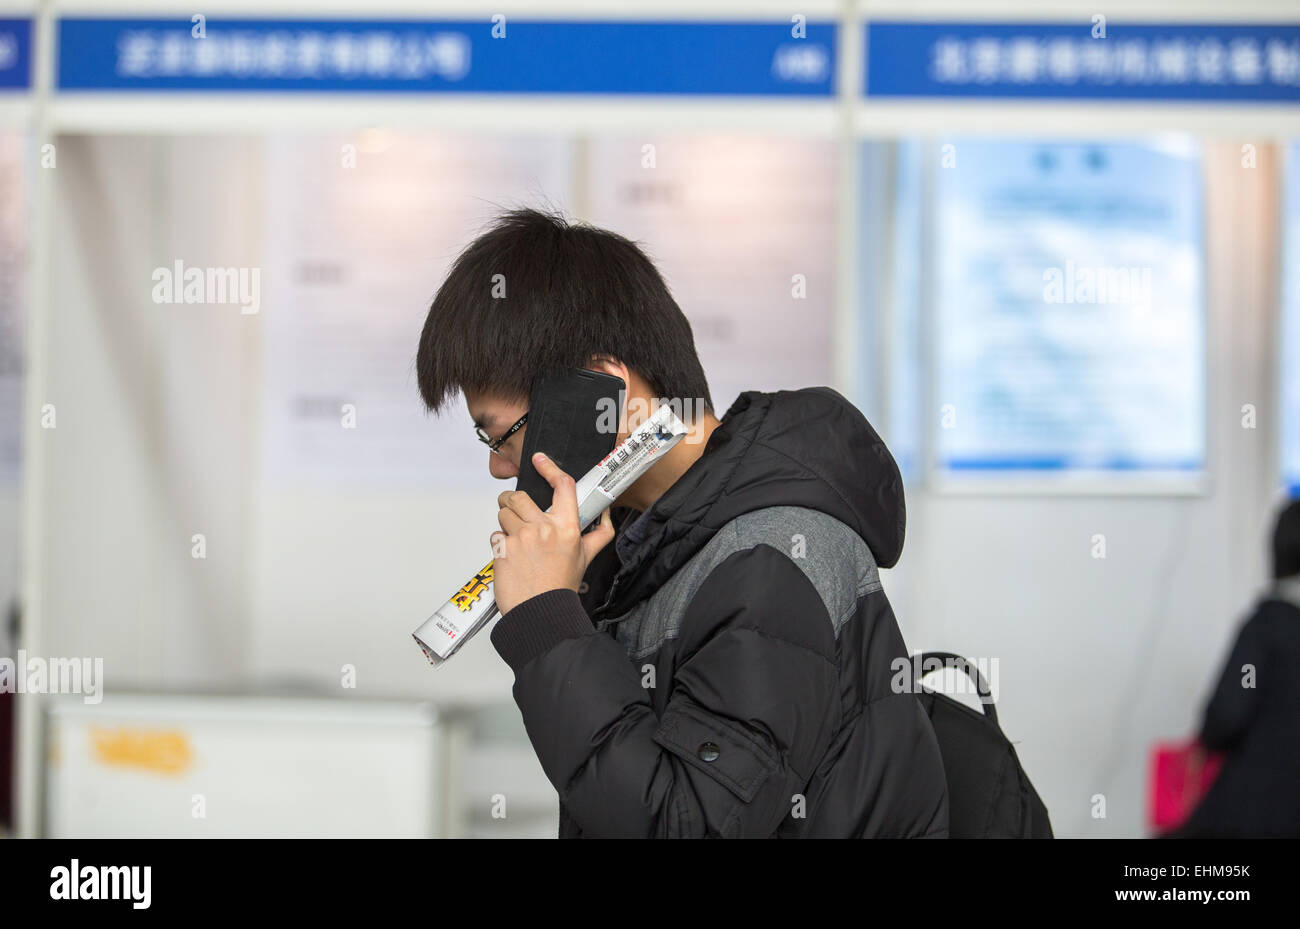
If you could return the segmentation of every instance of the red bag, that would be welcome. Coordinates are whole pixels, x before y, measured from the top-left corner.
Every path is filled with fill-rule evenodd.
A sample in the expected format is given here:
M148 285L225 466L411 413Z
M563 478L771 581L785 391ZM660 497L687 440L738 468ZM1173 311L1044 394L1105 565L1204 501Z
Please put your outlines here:
M1148 825L1159 833L1180 827L1203 798L1218 774L1224 759L1222 754L1209 751L1194 739L1177 743L1158 743L1151 754L1148 808Z

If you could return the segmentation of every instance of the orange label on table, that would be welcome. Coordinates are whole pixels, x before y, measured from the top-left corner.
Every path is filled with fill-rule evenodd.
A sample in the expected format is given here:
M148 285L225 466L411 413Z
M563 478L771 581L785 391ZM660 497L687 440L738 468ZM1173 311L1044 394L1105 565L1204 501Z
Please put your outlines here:
M123 727L111 729L92 727L90 731L94 757L98 761L108 766L137 768L157 773L171 775L183 773L192 766L194 754L187 735L179 730L146 730Z

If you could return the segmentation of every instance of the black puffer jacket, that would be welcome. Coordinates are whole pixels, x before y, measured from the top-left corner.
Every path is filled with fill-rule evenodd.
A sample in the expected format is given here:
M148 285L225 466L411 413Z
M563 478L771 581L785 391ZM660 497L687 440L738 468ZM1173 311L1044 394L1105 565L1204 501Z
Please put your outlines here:
M740 395L694 465L643 515L622 521L616 538L589 567L585 597L562 589L541 594L512 609L493 629L491 640L515 673L514 695L543 768L560 794L560 837L946 837L949 823L943 762L929 721L913 693L894 693L892 662L908 654L876 569L895 564L903 543L905 516L901 478L890 453L859 411L829 387Z

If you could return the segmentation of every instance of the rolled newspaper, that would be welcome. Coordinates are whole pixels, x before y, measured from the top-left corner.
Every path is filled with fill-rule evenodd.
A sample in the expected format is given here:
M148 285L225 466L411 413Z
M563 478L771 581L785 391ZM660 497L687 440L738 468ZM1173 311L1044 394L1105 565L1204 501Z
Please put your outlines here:
M606 457L576 482L580 527L585 530L630 486L686 435L687 429L668 404L663 404ZM468 581L441 607L412 634L432 665L436 667L449 658L469 639L498 614L493 591L493 560Z

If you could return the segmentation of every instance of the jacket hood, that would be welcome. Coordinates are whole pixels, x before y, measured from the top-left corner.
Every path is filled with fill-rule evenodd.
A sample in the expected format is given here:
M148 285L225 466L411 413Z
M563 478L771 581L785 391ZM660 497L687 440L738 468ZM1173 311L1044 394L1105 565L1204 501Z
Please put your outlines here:
M796 506L818 510L846 524L863 539L880 567L893 567L902 551L905 527L905 502L901 477L891 453L860 411L829 386L771 393L751 391L739 395L710 437L703 455L642 516L624 523L613 545L621 562L608 601L598 610L601 615L619 616L650 595L697 552L727 523L749 511L776 506Z

